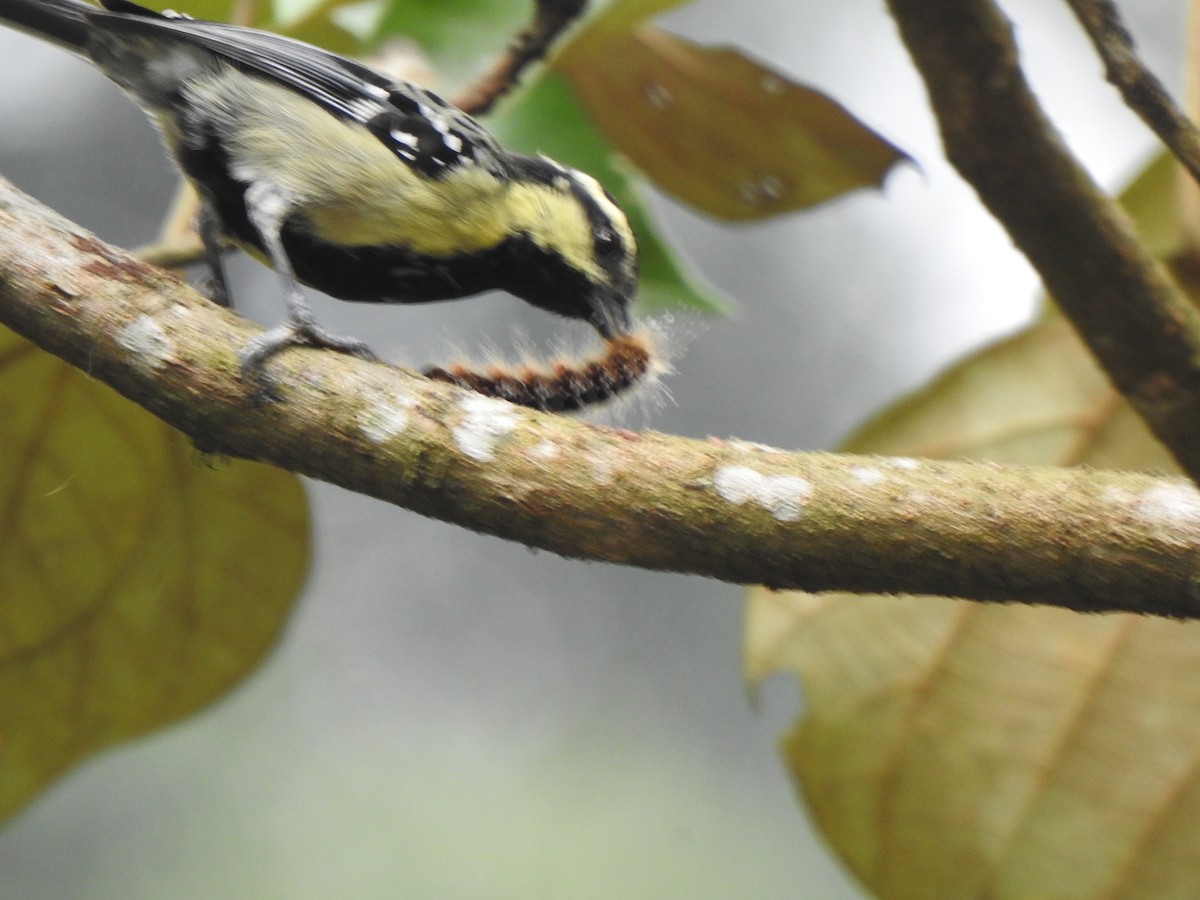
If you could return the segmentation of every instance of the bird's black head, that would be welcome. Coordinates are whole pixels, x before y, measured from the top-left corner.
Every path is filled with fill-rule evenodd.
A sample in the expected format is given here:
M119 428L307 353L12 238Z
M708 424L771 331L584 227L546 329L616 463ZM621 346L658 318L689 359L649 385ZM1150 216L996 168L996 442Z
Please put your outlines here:
M590 322L607 340L628 334L632 327L630 308L637 288L638 249L626 215L610 194L591 176L541 157L514 157L508 207L512 216L513 252L512 283L505 288L539 308Z

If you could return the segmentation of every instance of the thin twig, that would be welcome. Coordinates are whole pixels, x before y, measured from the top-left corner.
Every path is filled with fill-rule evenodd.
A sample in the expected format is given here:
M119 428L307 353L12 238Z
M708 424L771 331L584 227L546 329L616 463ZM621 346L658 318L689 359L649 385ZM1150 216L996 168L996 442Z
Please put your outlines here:
M521 75L528 66L545 57L552 45L567 28L583 14L588 0L536 0L532 22L514 37L506 52L489 71L461 94L454 102L459 108L473 115L482 115L490 111L501 98L515 87Z
M1107 80L1117 88L1127 104L1163 142L1194 178L1200 184L1200 131L1176 104L1162 83L1145 65L1137 54L1132 36L1112 0L1067 0L1090 39L1104 64Z
M379 498L432 517L571 557L810 591L939 594L984 600L1049 603L1082 611L1121 610L1200 618L1200 493L1186 481L1120 473L782 452L737 441L704 441L614 430L522 409L423 378L414 373L327 352L291 350L271 362L283 402L257 406L239 372L236 352L258 331L250 323L205 301L182 283L101 243L0 182L0 322L113 387L214 452L264 461Z
M1200 184L1180 163L1176 172L1176 187L1179 233L1181 240L1180 255L1193 259L1200 259ZM1200 114L1200 0L1189 0L1184 45L1184 112L1193 122Z

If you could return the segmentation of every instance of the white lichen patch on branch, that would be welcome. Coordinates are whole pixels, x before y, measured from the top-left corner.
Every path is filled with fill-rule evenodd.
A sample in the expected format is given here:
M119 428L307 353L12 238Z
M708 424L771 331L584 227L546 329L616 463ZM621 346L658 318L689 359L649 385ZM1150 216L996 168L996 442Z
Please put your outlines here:
M762 506L780 521L795 521L800 517L812 494L814 487L810 481L796 476L767 476L747 466L731 465L722 467L715 474L713 483L718 494L728 502L739 506L751 500Z
M477 395L466 397L460 405L465 417L453 430L453 438L458 449L472 459L483 462L494 459L496 443L517 428L520 420L512 404L505 401Z
M588 456L588 461L593 479L599 484L604 485L611 484L615 479L618 467L616 461L609 456L591 452Z
M1107 504L1122 505L1126 506L1135 502L1137 498L1137 494L1124 487L1111 485L1104 488L1100 496L1102 501Z
M560 452L558 445L552 441L548 440L543 440L534 446L529 452L533 458L549 461L558 457Z
M385 401L360 410L357 423L364 436L375 443L381 444L401 434L409 426L409 412L416 404L415 398L408 396L389 396Z
M174 347L162 325L154 318L148 315L141 315L118 333L116 339L117 343L130 354L131 360L135 365L152 370L160 369L175 357Z
M1149 522L1171 525L1200 525L1200 493L1192 484L1181 481L1172 481L1154 485L1141 494L1136 503L1135 510L1138 515Z
M781 449L764 443L734 438L729 441L730 448L747 452L758 452L772 454L780 454L786 452Z
M911 471L919 468L920 464L918 460L908 457L892 457L887 460L887 463L896 468Z
M885 480L885 474L878 468L872 466L854 465L849 468L849 474L852 480L860 484L867 485L873 485L878 484Z

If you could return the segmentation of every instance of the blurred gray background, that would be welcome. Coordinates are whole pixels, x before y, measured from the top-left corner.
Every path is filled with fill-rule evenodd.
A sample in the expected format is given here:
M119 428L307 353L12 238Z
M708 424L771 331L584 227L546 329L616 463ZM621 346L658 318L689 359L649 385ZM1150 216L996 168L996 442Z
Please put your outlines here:
M574 563L452 528L325 485L310 484L316 531L315 571L274 657L225 702L176 727L86 762L0 831L0 898L656 897L860 897L811 827L777 756L776 743L803 704L794 682L777 678L752 709L740 675L742 590L701 579ZM829 448L867 415L977 345L1026 321L1033 307L1037 280L942 159L923 93L880 2L700 1L663 20L672 29L705 42L737 44L796 78L827 90L920 162L893 175L883 193L863 192L800 217L734 228L704 220L662 198L655 203L682 252L737 303L737 318L694 326L668 386L674 402L624 423L695 436L736 436L789 448ZM174 187L173 175L140 111L85 66L25 36L0 30L0 174L113 242L132 247L151 240ZM1099 66L1061 2L1008 1L1035 86L1071 144L1103 184L1120 186L1149 155L1153 142L1101 79ZM448 348L503 343L516 324L537 338L562 334L568 327L505 297L420 308L376 308L316 300L320 321L339 332L366 336L387 356L419 363L443 359ZM1174 87L1180 85L1184 0L1123 2L1146 59ZM267 324L283 315L274 280L251 262L234 270L242 311Z

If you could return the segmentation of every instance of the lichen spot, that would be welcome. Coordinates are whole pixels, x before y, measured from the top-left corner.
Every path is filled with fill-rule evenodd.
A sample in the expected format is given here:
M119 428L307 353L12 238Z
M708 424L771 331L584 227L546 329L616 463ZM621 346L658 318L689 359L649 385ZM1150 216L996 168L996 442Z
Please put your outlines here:
M878 484L885 479L884 473L878 468L871 466L856 465L849 468L849 473L852 480L860 484L867 485L873 485Z
M530 454L533 458L546 461L552 460L558 457L560 453L558 445L554 442L550 440L543 440L530 449Z
M1180 481L1171 481L1155 485L1144 492L1138 500L1135 508L1139 515L1151 522L1172 525L1193 525L1200 522L1200 493L1190 484Z
M779 521L795 521L800 517L813 492L813 486L810 481L796 476L766 476L749 467L733 465L720 468L714 478L714 486L718 494L728 502L739 506L751 500L764 507Z
M1108 486L1103 489L1100 496L1103 502L1110 504L1126 506L1133 504L1137 499L1137 495L1126 488L1118 486Z
M358 413L358 425L364 436L374 443L381 444L401 434L409 425L409 412L415 404L413 397L389 397L386 401L365 408Z
M618 470L617 462L609 456L597 453L587 455L592 476L596 483L602 485L612 484L615 480Z
M779 454L785 452L781 449L764 443L734 438L729 441L729 447L747 452L758 452L772 454Z
M161 368L174 357L173 345L159 322L147 315L142 315L121 330L116 339L118 344L127 351L136 365L154 370Z
M919 468L920 463L915 459L907 457L894 457L889 460L890 465L899 469L911 471Z
M460 405L465 417L453 430L453 438L460 451L471 458L483 462L494 459L496 445L499 440L514 430L520 422L512 404L501 400L476 395L467 397Z

